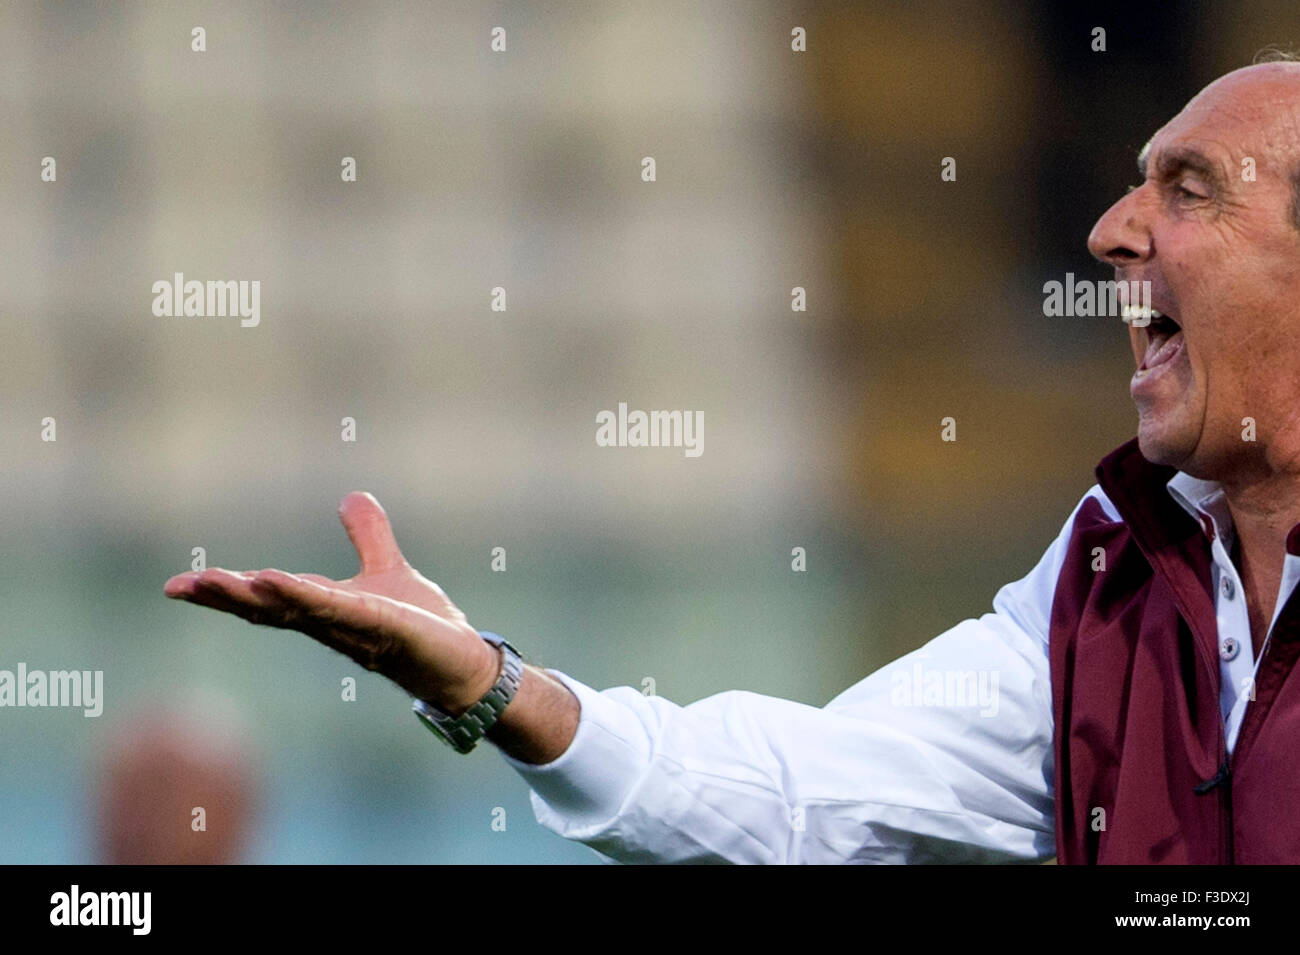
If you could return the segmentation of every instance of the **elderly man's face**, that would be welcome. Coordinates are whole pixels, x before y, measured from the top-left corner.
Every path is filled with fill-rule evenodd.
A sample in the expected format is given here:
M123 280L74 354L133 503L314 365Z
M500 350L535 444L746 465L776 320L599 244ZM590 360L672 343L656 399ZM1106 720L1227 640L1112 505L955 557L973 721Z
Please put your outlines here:
M1128 329L1137 364L1130 388L1139 412L1138 438L1144 457L1202 477L1224 479L1260 466L1294 468L1300 447L1300 233L1292 221L1292 174L1300 165L1300 64L1264 64L1233 72L1209 85L1151 139L1139 157L1145 180L1113 205L1098 221L1087 241L1092 255L1116 267L1117 281L1151 281L1152 305L1170 319ZM1256 442L1242 440L1246 417L1255 419ZM1246 159L1254 159L1255 182L1242 178Z

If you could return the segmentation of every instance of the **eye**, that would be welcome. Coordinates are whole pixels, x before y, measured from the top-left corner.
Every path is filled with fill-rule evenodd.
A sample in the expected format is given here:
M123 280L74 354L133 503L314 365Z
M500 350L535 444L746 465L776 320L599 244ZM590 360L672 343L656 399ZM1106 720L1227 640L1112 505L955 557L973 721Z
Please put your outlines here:
M1177 183L1174 187L1176 192L1180 198L1191 200L1203 200L1209 197L1189 189L1181 183Z

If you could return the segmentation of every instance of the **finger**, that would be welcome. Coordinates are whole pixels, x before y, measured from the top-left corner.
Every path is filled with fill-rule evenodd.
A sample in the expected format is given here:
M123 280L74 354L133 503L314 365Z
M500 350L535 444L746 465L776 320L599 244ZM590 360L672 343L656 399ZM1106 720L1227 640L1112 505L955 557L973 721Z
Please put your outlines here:
M175 599L186 599L193 594L200 572L193 571L175 575L164 583L164 593L167 597Z
M266 570L258 573L250 583L254 591L279 604L279 612L292 622L287 625L349 655L369 669L378 669L381 662L393 663L406 656L414 643L426 636L454 636L447 621L423 609L376 594L325 586L277 570Z
M340 519L360 559L361 574L379 573L406 564L395 539L388 519L383 509L373 495L365 492L354 491L345 496L339 508Z
M279 608L263 594L257 593L251 586L253 572L233 572L218 568L210 568L197 575L191 595L187 597L191 602L236 615L252 623L277 625L275 620Z
M170 578L163 591L169 596L237 615L255 624L281 625L274 617L281 609L277 601L268 599L267 595L253 590L250 583L260 571L229 571L222 568L213 568L200 572L189 572ZM325 576L316 574L303 574L299 576L325 586L337 586L337 582Z
M305 579L303 575L296 575L273 569L267 569L257 573L249 583L250 588L262 600L320 622L345 628L372 630L421 625L420 618L407 619L406 610L437 620L434 615L383 596L319 583Z
M323 575L311 573L300 573L293 576L327 586L339 586L339 581L333 579ZM225 571L223 568L223 573L228 573L236 575L247 581L252 581L261 571L257 570L237 571Z
M196 589L203 586L202 582L208 569L201 571L190 571L175 575L167 580L164 585L164 594L171 598L189 599L194 593ZM237 575L250 580L256 571L228 571L221 568L213 568L210 570Z
M331 578L322 575L309 573L301 573L294 576L328 587L333 586L338 586L339 582Z

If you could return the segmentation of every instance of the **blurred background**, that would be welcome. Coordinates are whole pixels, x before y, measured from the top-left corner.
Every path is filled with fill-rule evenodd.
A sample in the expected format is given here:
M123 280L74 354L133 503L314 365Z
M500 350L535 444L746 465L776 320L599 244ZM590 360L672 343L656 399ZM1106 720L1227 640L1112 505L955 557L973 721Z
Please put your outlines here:
M189 834L191 806L207 798L208 859L265 862L598 862L597 855L536 825L525 785L489 746L459 758L415 721L404 693L306 638L164 599L161 585L205 547L208 565L352 575L356 560L334 512L346 491L368 489L385 505L409 560L448 591L477 627L504 633L532 659L601 688L653 679L657 693L684 704L735 687L820 705L879 666L988 606L998 586L1026 574L1092 482L1095 461L1133 434L1127 338L1118 320L1043 317L1045 281L1110 277L1084 249L1090 225L1135 177L1135 151L1202 86L1270 45L1300 42L1293 4L920 2L468 2L2 5L0 23L0 668L104 670L104 712L0 708L0 862L65 863L124 858L144 846L139 808ZM704 453L596 447L595 414L618 406L703 411ZM261 320L154 317L152 282L186 278L261 281ZM940 419L956 417L957 442L940 442ZM791 548L807 548L807 572L791 572ZM357 182L340 180L342 157L356 157ZM792 287L807 288L807 312L791 311ZM957 159L957 181L940 181L942 158ZM57 182L40 180L44 156L56 157ZM643 156L656 158L657 182L641 181ZM806 28L807 52L791 52L793 27ZM357 419L357 441L340 440L343 417ZM193 27L205 28L207 52L190 51ZM507 52L488 47L495 26L506 28ZM492 548L506 548L506 572L491 571ZM507 289L507 311L489 308L495 286ZM40 440L44 417L57 420L57 441ZM357 700L343 701L343 678L357 678ZM1093 52L1093 27L1106 29L1106 52Z

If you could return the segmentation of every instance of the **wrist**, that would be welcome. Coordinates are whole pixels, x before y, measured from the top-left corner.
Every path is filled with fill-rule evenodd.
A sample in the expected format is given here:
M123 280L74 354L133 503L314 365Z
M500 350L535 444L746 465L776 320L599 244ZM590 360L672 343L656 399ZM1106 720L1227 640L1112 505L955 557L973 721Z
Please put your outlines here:
M486 631L478 631L487 646L484 651L498 657L496 675L491 686L465 705L465 698L457 699L451 694L444 694L435 705L426 698L417 698L411 705L417 717L444 742L462 754L471 752L488 731L497 723L518 692L523 675L523 661L517 650L500 635ZM477 681L466 681L464 698L479 693Z
M509 757L529 765L542 765L553 761L566 751L576 736L581 714L580 702L573 692L563 683L545 671L528 665L524 670L518 693L499 719L488 731L485 736Z
M481 648L484 652L484 659L474 678L467 681L459 691L445 700L437 703L439 709L453 717L460 717L472 706L484 697L498 681L504 666L504 649L480 639Z

